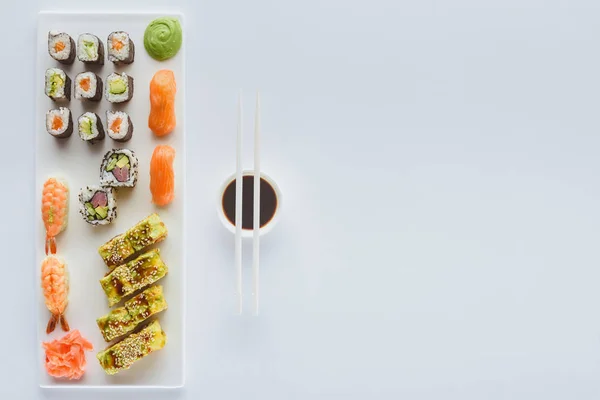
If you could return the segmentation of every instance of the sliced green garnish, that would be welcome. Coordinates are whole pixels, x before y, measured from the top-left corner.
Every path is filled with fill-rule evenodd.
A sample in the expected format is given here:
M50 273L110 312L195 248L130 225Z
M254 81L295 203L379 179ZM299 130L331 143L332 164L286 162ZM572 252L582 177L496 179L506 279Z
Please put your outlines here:
M127 155L121 155L119 158L119 159L116 164L117 167L122 168L127 165L129 164L129 159Z
M91 216L93 217L96 213L94 208L92 204L88 202L86 202L85 205L86 211L88 212L89 216Z
M107 217L108 211L108 207L106 206L98 206L100 207L96 207L95 210L96 214L98 215L100 219L103 219Z
M84 49L85 51L88 56L88 57L92 58L96 57L96 50L94 42L90 41L84 41L86 40L83 41Z
M109 172L113 170L117 164L117 158L111 158L108 164L107 163L106 171Z
M88 136L92 135L92 119L88 117L82 118L82 119L80 123L80 131L87 135Z
M127 88L125 81L121 78L120 77L114 79L109 82L109 89L110 93L115 94L121 94L125 92Z

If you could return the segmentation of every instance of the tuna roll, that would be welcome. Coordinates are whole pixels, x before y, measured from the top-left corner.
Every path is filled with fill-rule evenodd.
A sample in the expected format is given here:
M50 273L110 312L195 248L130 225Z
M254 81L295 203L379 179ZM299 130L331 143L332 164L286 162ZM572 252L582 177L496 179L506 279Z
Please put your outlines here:
M92 225L108 225L117 217L116 202L113 188L109 188L91 185L82 188L79 194L79 201L80 205L79 209L80 213L85 221Z
M73 130L73 123L71 113L69 109L65 107L60 107L59 109L55 109L49 110L46 114L46 128L48 133L53 136L57 138L67 138L72 134Z
M78 99L86 99L92 101L100 101L102 97L102 86L103 86L101 78L93 72L82 72L76 76L75 81L75 97Z
M108 49L108 60L116 64L131 64L134 60L135 49L133 41L130 38L128 33L121 31L117 31L111 33L108 37L107 43Z
M78 36L78 59L83 62L89 64L95 64L104 65L104 49L102 41L96 36L89 33L85 33Z
M112 103L118 103L127 102L132 99L134 87L133 78L125 73L111 73L106 80L105 94L108 101Z
M72 38L66 33L62 33L54 31L50 31L48 35L48 51L51 57L57 61L63 64L73 64L75 57L75 44Z
M82 140L86 141L92 144L96 142L104 139L105 134L100 117L95 113L91 112L87 112L79 117L78 122L79 134Z
M138 171L138 160L133 151L126 149L113 149L105 154L104 158L101 165L100 176L100 185L107 187L134 187L137 181Z
M45 73L45 94L53 100L56 101L69 101L71 96L71 80L62 69L56 68L48 68Z
M133 125L130 118L127 113L120 111L110 111L110 110L106 112L107 128L107 132L109 137L116 141L121 142L125 142L131 139L133 132Z

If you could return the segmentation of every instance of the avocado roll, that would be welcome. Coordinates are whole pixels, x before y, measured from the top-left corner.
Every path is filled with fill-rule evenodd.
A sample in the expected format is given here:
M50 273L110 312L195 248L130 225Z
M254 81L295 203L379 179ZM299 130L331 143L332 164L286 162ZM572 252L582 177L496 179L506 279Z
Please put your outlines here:
M141 221L124 233L116 236L100 247L98 251L103 260L109 268L123 264L129 257L151 245L163 241L167 236L169 232L157 213L153 213Z
M68 34L54 31L50 31L48 34L48 51L50 56L57 61L63 64L73 64L75 57L75 42Z
M87 112L78 117L78 125L79 135L81 139L92 144L96 142L104 139L105 134L100 117L95 113L91 112Z
M102 186L115 187L134 187L137 181L138 173L138 160L133 151L128 149L113 149L106 153L102 162L100 172L100 183Z
M58 68L48 68L45 73L45 94L54 101L70 101L71 93L71 80L63 70Z
M127 32L119 31L111 33L108 37L107 43L108 49L108 60L116 64L129 64L134 61L135 49L134 44Z
M163 291L162 286L158 285L149 288L125 302L123 306L113 310L108 314L97 319L97 324L103 336L105 341L109 342L134 330L136 326L151 317L167 309L167 303L163 295Z
M104 49L102 41L96 36L92 34L88 33L84 33L79 35L78 40L78 45L77 47L78 51L77 55L79 60L85 63L90 64L95 64L104 65Z
M124 73L111 73L106 80L105 95L107 100L112 103L120 103L127 102L132 99L134 88L134 83L132 77L123 72Z
M72 134L73 130L73 123L71 113L69 109L65 107L60 107L59 109L55 109L49 110L46 114L46 128L48 133L53 136L57 138L67 138Z
M98 353L97 358L101 366L108 375L113 375L123 370L127 370L137 361L155 351L162 349L167 342L167 338L158 321L155 320L138 332L134 333L106 349Z
M125 142L131 139L133 132L133 125L131 120L127 113L120 111L110 111L110 110L106 112L106 123L108 136L114 140L118 142Z
M117 215L117 207L113 188L105 188L98 186L93 185L82 188L78 197L80 206L79 211L85 221L94 226L103 225L108 225L116 219Z
M160 256L160 250L157 248L141 255L135 259L115 268L108 274L99 281L108 299L109 307L113 306L120 302L121 300L137 291L155 283L168 273L168 268L164 263Z
M75 97L78 99L84 99L97 102L101 100L102 96L102 88L103 86L101 78L96 74L92 72L82 72L77 75L75 79Z

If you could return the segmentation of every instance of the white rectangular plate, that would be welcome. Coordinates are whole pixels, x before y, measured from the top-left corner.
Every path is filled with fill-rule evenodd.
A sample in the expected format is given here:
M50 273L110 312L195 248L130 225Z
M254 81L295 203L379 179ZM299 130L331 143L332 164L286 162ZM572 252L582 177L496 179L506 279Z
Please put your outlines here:
M62 177L68 182L70 189L69 225L57 238L58 255L66 262L70 278L69 304L66 313L71 329L78 329L94 346L94 351L87 353L87 371L80 381L57 380L46 374L44 363L45 355L40 342L58 338L65 334L59 327L49 336L44 331L50 315L44 304L43 296L39 288L39 309L36 326L38 333L40 383L41 387L179 387L184 385L184 333L185 259L184 255L185 127L184 123L185 53L185 41L179 53L171 59L161 62L153 60L144 49L143 38L145 28L156 17L170 15L179 18L183 25L182 15L175 13L65 13L43 12L39 15L37 36L36 101L36 245L38 280L35 285L40 288L40 265L43 258L45 233L40 211L43 182L50 176ZM96 324L96 319L110 311L99 281L108 270L97 252L98 247L114 236L124 231L153 212L158 212L169 230L168 238L158 245L170 273L158 283L163 285L169 309L157 316L167 336L167 343L164 348L135 363L130 370L111 376L105 375L96 358L97 352L107 347ZM59 67L66 71L73 82L77 73L87 70L96 72L103 80L114 71L125 71L134 78L134 94L131 101L123 105L112 105L103 97L99 103L85 102L74 98L74 89L68 106L73 114L74 132L68 139L56 139L47 133L45 127L45 112L60 105L44 95L44 73L48 67ZM139 160L139 175L136 187L132 189L122 188L117 191L117 218L110 226L95 227L86 223L78 212L78 193L81 187L99 183L100 162L109 149L122 147L134 150ZM68 33L76 42L79 34L88 32L96 35L103 41L106 55L106 41L110 31L128 31L135 45L135 60L131 65L117 66L106 59L103 66L87 66L77 60L70 66L61 65L50 57L47 51L47 35L50 29ZM162 68L174 70L177 85L176 106L177 126L173 133L159 139L148 129L149 101L149 83L154 73ZM77 118L87 110L99 114L106 131L105 111L112 108L128 112L135 128L132 139L125 143L116 143L106 135L104 141L91 145L81 140L77 128ZM149 165L153 150L157 144L169 144L177 150L174 165L176 179L175 200L168 207L158 207L152 204L149 186Z

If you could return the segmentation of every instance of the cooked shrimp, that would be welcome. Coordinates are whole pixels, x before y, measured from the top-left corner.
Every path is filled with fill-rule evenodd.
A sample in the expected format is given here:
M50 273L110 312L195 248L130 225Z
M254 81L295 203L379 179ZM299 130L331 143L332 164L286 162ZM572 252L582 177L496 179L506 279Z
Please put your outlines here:
M69 331L69 326L64 315L68 302L68 296L69 286L67 273L65 264L53 255L46 257L42 263L42 288L44 293L45 303L47 308L52 314L47 326L46 333L51 333L55 328L58 321L64 331Z
M67 219L69 199L69 190L66 183L55 178L49 178L44 184L42 195L42 217L46 231L45 251L48 255L48 250L52 254L56 254L56 246L55 237L66 228L67 223Z
M151 158L150 171L150 188L152 195L152 202L160 206L168 205L174 198L174 179L173 162L175 155L175 151L171 146L165 145L158 145L155 149Z

